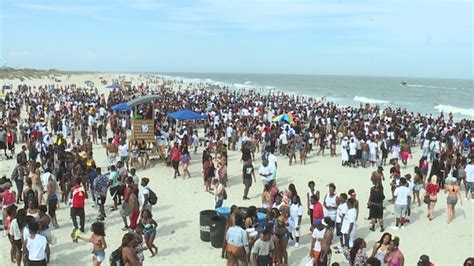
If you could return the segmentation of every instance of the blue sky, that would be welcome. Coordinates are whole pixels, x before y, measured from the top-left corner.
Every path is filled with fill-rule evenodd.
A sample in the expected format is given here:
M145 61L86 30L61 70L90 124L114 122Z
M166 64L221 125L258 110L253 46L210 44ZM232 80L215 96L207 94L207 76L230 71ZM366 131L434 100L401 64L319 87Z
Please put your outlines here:
M54 68L69 70L185 72L272 73L407 76L450 78L473 78L473 0L413 0L409 1L355 0L333 0L329 1L305 0L215 0L187 1L137 0L64 0L60 1L32 0L1 0L0 13L0 58L12 67Z

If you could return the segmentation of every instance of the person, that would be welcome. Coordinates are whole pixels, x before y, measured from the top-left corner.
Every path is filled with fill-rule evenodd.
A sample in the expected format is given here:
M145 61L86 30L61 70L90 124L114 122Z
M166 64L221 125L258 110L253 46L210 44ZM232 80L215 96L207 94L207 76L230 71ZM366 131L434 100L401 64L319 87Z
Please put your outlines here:
M383 202L385 198L383 191L383 187L382 187L381 183L377 182L371 189L369 199L367 205L369 209L369 218L371 221L371 225L372 225L370 229L371 231L375 231L375 224L378 222L380 226L380 231L382 232L384 231L383 212L384 207L383 206Z
M344 241L344 246L347 248L352 248L356 229L357 213L357 211L354 206L355 205L355 201L352 197L347 200L347 211L342 221L341 230L342 235L343 233Z
M58 228L59 226L57 221L56 212L58 201L57 193L56 191L58 186L54 176L50 174L47 186L47 195L48 213L51 218L52 223L55 228Z
M272 198L271 191L272 187L270 183L264 185L264 189L262 193L262 208L269 209L272 207Z
M303 208L301 203L300 198L298 195L294 195L291 204L289 212L290 213L288 223L289 221L290 236L294 231L295 235L295 247L299 246L300 235L301 235L300 229L302 218L303 212Z
M138 223L133 232L132 232L136 238L137 244L136 248L135 248L137 252L137 256L140 262L143 262L144 260L144 256L143 251L147 250L148 249L145 245L144 247L145 243L144 240L142 236L144 232L145 227L144 227L143 223Z
M329 265L331 252L330 245L333 237L333 233L327 223L332 221L328 217L322 220L315 220L314 225L315 226L312 233L312 240L310 250L310 256L313 261L313 265L324 266Z
M274 256L275 248L275 244L271 238L272 234L271 230L267 228L263 231L262 235L255 243L251 252L253 260L255 266L267 266L271 265L272 257Z
M127 178L128 190L128 203L130 211L130 218L129 216L130 223L130 227L133 231L136 227L140 214L140 208L138 200L138 189L135 184L131 176Z
M467 185L465 195L466 201L469 199L474 200L474 156L471 160L470 164L466 165L465 169L464 169L466 173L466 183ZM470 192L470 197L468 197L469 195Z
M6 222L7 214L7 208L10 206L14 205L16 201L16 192L10 187L13 185L9 182L7 182L2 185L3 191L0 195L0 200L2 200L2 220ZM6 232L5 223L4 224L4 232Z
M124 226L122 229L122 231L129 231L130 228L127 222L127 217L129 217L131 213L130 210L129 200L129 196L131 192L131 188L130 186L126 186L123 191L124 195L124 198L121 210L120 211L120 215L122 218L124 225Z
M106 175L102 175L101 170L101 168L96 168L97 176L94 180L93 186L94 190L94 194L96 195L96 199L99 210L99 215L98 219L102 221L106 218L105 209L105 205L107 194L108 178Z
M354 201L354 207L356 211L356 220L358 220L359 212L359 202L356 197L356 193L354 189L349 189L347 194L350 199L351 197Z
M158 225L156 221L153 218L153 216L150 210L146 209L145 208L142 212L142 222L144 226L144 234L145 242L152 255L152 257L156 255L158 251L158 249L154 243L154 241L156 234L156 229Z
M106 258L105 253L105 249L107 248L107 244L105 238L105 234L104 223L100 222L96 222L91 225L91 228L92 234L90 238L86 238L81 236L76 237L86 242L89 242L93 244L92 255L93 266L99 266L105 259Z
M237 215L234 220L231 220L232 224L227 230L226 233L225 240L227 244L226 246L227 260L228 258L227 265L229 266L233 266L241 261L244 266L248 265L247 257L245 248L248 246L248 237L246 232L243 228L243 220L241 216Z
M150 178L143 177L141 181L141 186L143 187L142 192L140 195L140 200L142 204L142 212L146 209L150 211L151 213L152 209L152 205L149 200L150 190L148 186L150 180L148 179Z
M175 180L177 176L180 176L179 168L180 156L180 150L178 146L178 142L175 142L173 146L173 148L171 148L171 158L172 166L174 170L174 178Z
M336 192L336 187L333 183L329 183L331 184L328 184L329 189L329 193L324 197L323 204L326 212L324 217L328 217L335 223L337 212L337 208L339 200L337 195Z
M440 187L438 183L438 179L436 175L431 176L431 182L426 185L425 190L425 196L428 200L428 214L427 216L430 221L433 219L434 209L437 199L437 195L440 190Z
M385 181L385 178L383 173L384 169L382 166L378 166L377 171L372 172L371 177L371 181L374 186L377 183L382 183L382 181Z
M111 165L110 168L110 174L108 175L109 183L110 194L113 200L114 204L112 208L111 207L111 211L115 211L118 209L117 206L117 202L119 197L119 189L120 191L119 184L119 180L118 182L119 175L118 173L115 165Z
M50 255L50 251L48 242L46 238L38 233L39 229L39 224L35 221L31 221L28 225L28 235L23 243L23 248L27 254L28 262L28 266L44 266L49 263Z
M80 220L80 232L84 233L85 214L84 210L85 200L85 193L84 189L81 185L81 180L82 179L78 178L74 180L73 184L73 188L70 193L70 197L72 198L72 204L70 213L73 224L76 230L77 229L79 228L78 226L76 217L79 216Z
M309 181L308 184L308 191L306 195L307 199L307 206L308 214L310 218L310 224L312 225L314 221L313 218L314 202L312 196L320 192L315 190L315 182L313 181Z
M275 223L274 232L276 243L276 258L273 260L283 264L288 264L288 256L287 249L289 237L289 232L287 228L288 224L287 217L287 210L281 207L279 212L277 212L278 216L276 216Z
M399 186L395 189L393 194L396 198L395 203L395 209L396 223L394 229L393 227L394 230L403 229L404 227L405 221L405 217L407 210L407 206L411 193L408 187L407 186L407 182L405 178L403 177L404 178L400 178Z
M384 257L384 263L387 263L388 266L404 266L404 256L400 250L399 247L399 237L394 237L389 243L388 250Z
M347 201L347 194L343 193L342 192L339 196L339 203L336 214L336 234L338 237L340 241L338 245L336 247L336 253L340 253L343 249L344 243L343 235L341 232L342 222L344 219L345 214L346 214L348 209L346 199Z
M376 258L381 262L385 261L384 260L385 255L388 251L388 247L392 237L390 233L384 233L380 239L379 241L378 241L374 244L371 256ZM383 265L388 265L385 263L383 263Z
M203 154L203 177L204 181L205 189L206 192L210 192L211 190L212 179L215 177L215 169L212 157L211 155L204 156Z
M249 188L251 187L252 183L252 179L253 177L253 181L256 182L256 179L253 165L251 160L250 160L246 162L245 161L242 172L242 176L244 187L245 185L243 199L246 200L251 200L248 197Z
M319 193L314 194L312 197L314 203L313 212L313 221L317 220L321 220L324 219L324 213L323 206L319 201Z
M214 178L212 182L212 186L213 190L212 193L214 195L215 209L222 207L224 201L225 195L225 189L223 185L220 182L218 178Z
M142 264L139 260L135 247L137 243L136 237L131 233L127 233L122 237L121 252L121 256L122 262L124 266L141 266Z
M263 185L267 184L268 183L273 180L273 174L274 170L272 166L270 164L269 166L269 161L266 159L262 161L262 165L259 169L259 174L261 178Z
M353 246L350 250L346 250L344 254L347 260L349 260L349 264L352 266L365 266L366 264L367 257L365 249L366 249L366 243L362 238L358 238L354 240Z
M462 205L462 198L459 185L457 182L456 178L447 178L446 181L445 189L445 193L448 193L447 200L447 214L448 218L447 223L449 224L454 219L455 215L455 207L458 199L458 197Z
M15 247L15 257L16 265L19 266L21 265L21 261L23 257L22 242L22 231L25 224L26 214L26 210L24 209L19 209L16 213L15 217L12 221L10 225L9 235Z
M17 211L17 206L15 205L11 205L6 208L7 216L6 220L2 220L5 225L5 229L4 229L7 234L9 242L10 242L10 259L12 263L16 263L16 248L13 236L10 232L11 230L11 225L13 221L15 218Z
M227 243L225 239L226 239L226 233L228 228L232 226L233 226L236 216L239 213L238 208L236 205L232 205L230 209L230 213L229 217L226 222L226 224L224 230L224 240L223 245L221 251L221 257L223 258L225 257L226 247Z
M187 145L185 145L181 152L180 159L183 169L183 178L184 180L187 174L190 179L191 177L188 167L189 169L189 166L191 158Z
M434 266L434 265L431 261L430 263L430 259L428 255L421 255L418 262L417 261L417 266ZM466 265L466 264L467 263L463 264Z
M52 240L51 218L47 213L47 209L46 205L41 205L38 207L39 213L39 230L38 234L45 236L49 244Z
M415 175L414 178L414 182L413 199L413 203L414 203L418 202L418 206L421 206L420 195L420 190L423 188L424 184L424 178L420 168L418 166L414 168Z
M369 257L366 261L366 266L382 266L381 262L378 258L374 257Z

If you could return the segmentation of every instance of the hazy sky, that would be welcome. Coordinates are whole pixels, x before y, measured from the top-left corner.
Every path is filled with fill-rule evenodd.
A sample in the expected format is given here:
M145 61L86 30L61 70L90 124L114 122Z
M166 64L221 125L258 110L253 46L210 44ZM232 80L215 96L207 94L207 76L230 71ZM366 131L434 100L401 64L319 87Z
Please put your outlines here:
M473 78L473 0L410 0L402 1L330 0L326 1L308 0L213 0L191 1L133 0L63 0L59 1L31 0L1 0L0 58L12 67L56 68L68 70L187 72L214 72L320 74L408 76L451 78Z

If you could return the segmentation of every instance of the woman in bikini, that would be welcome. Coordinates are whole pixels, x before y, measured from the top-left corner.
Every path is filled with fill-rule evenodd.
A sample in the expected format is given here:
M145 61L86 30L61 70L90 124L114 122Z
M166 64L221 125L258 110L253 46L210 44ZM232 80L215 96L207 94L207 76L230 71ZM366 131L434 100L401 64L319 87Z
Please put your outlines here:
M272 203L271 188L271 184L267 183L269 184L265 184L263 193L262 194L262 208L269 209L272 207Z
M96 222L91 225L91 228L92 234L90 238L87 238L79 236L77 238L82 240L86 242L89 242L93 244L92 254L93 266L99 266L105 259L105 249L107 248L107 244L105 238L105 233L104 224L101 222Z
M154 243L153 244L156 234L156 229L158 225L156 221L153 219L152 214L149 210L145 209L142 213L142 224L143 222L145 229L144 228L144 233L145 243L152 254L151 258L157 254L158 250Z
M440 187L438 183L438 177L434 174L431 178L431 182L425 186L427 187L425 187L426 194L424 195L429 197L428 210L428 217L430 221L433 219L434 208L437 200L437 195L440 190Z
M387 252L388 252L389 244L392 239L392 237L390 233L384 233L378 242L375 243L372 252L371 257L375 257L381 262L383 266L387 266L387 263L384 263L384 258Z
M455 215L455 206L459 197L462 205L462 199L460 191L460 187L455 178L447 178L446 181L445 189L445 193L448 193L447 200L447 210L448 218L447 223L449 224L453 219Z
M142 264L139 260L136 249L135 248L137 244L137 239L133 233L128 233L124 235L122 239L121 250L122 265L125 266L142 266Z
M286 212L282 211L279 216L278 215L275 221L274 234L274 235L276 239L276 244L275 248L276 252L276 258L280 264L288 265L288 256L287 249L289 237L289 232L287 228L288 224L288 218L286 214Z
M230 266L238 265L240 260L242 261L242 265L247 266L248 264L247 254L245 249L248 245L248 237L246 231L242 228L244 225L243 220L241 215L235 214L235 219L231 219L231 226L227 229L225 237L226 245L226 251L228 262L227 260L227 265Z
M388 266L404 266L404 256L400 250L399 249L399 237L394 237L389 243L388 250L384 257L383 263L384 262Z
M259 225L257 214L257 210L255 206L250 206L247 210L245 221L245 229L248 235L249 247L248 260L250 260L250 254L254 243L257 239L258 237L259 231L257 230Z
M423 181L423 175L420 168L419 167L415 167L414 170L415 175L414 176L414 182L413 199L413 203L414 203L418 202L418 206L421 206L420 195L420 191L423 187L424 186Z

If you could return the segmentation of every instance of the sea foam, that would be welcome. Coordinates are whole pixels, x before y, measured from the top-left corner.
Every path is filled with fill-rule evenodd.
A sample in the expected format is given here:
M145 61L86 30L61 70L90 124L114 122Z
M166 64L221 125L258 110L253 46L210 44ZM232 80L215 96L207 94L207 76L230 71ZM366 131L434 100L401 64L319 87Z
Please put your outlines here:
M448 105L439 104L434 107L434 108L440 112L443 111L446 116L448 113L459 114L474 117L474 109L468 109L456 107Z
M386 104L390 102L390 101L383 100L379 99L374 99L361 96L355 96L353 99L354 101L363 103L376 104Z
M452 90L456 90L459 88L453 87L448 87L438 86L430 85L414 84L407 84L406 86L414 88L430 88L435 89Z

